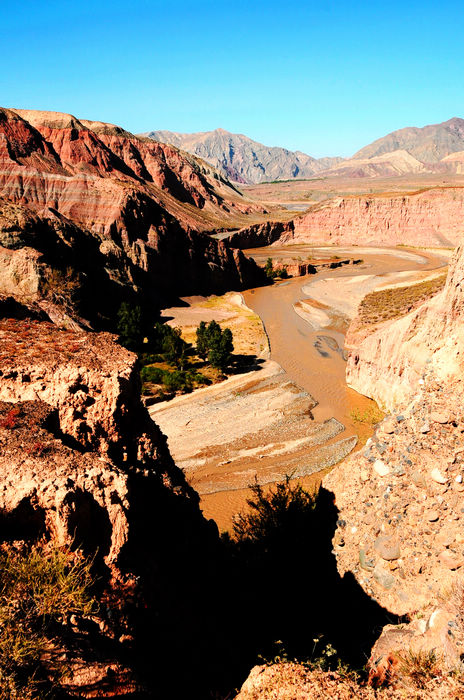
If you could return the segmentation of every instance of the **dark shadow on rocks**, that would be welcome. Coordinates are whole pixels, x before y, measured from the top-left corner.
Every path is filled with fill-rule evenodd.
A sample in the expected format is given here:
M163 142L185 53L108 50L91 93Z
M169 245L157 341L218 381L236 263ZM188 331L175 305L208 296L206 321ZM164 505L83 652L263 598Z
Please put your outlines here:
M62 507L68 511L67 516L68 531L73 538L73 546L82 550L86 556L95 558L95 563L101 563L110 550L112 529L107 511L88 493L78 489L68 494L65 499Z
M23 498L13 511L6 513L0 513L0 542L17 540L28 541L37 541L46 534L45 511L34 502L34 496Z
M384 625L399 620L367 596L352 575L339 576L332 550L332 541L338 516L332 494L323 489L311 507L289 506L269 515L268 524L249 538L216 540L213 524L203 526L203 531L185 527L185 500L177 500L174 493L159 492L156 497L156 509L148 532L139 522L135 540L143 547L150 539L156 569L139 571L144 590L138 597L136 658L146 682L159 697L202 699L226 697L242 684L253 666L276 655L276 641L290 657L305 660L315 659L329 643L336 649L335 663L338 659L356 668L364 666L374 643ZM156 494L145 489L140 495L137 510L142 513ZM131 568L139 557L132 551Z

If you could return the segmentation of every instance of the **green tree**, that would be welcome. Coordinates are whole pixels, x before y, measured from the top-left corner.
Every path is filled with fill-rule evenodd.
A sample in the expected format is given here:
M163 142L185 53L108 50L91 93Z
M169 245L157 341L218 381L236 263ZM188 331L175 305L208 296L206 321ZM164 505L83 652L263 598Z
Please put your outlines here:
M172 328L168 326L165 326L165 334L162 345L163 352L167 361L177 366L182 370L184 369L188 354L189 346L182 338L180 328Z
M268 257L266 261L264 269L265 273L268 278L272 278L275 276L273 266L273 261L271 257Z
M196 336L197 340L196 345L196 350L198 355L201 359L205 360L208 355L209 348L208 339L208 333L206 323L205 321L201 321L196 331Z
M208 346L210 348L212 344L218 342L222 335L222 331L220 325L213 319L208 325L206 331Z
M223 372L230 363L232 353L234 348L233 343L233 338L231 330L227 328L218 335L214 334L210 339L210 347L208 355L209 361L213 367L221 369Z
M117 329L120 337L120 341L123 346L133 351L141 351L144 342L143 317L141 306L133 306L127 302L122 302L117 314L118 320L117 325Z

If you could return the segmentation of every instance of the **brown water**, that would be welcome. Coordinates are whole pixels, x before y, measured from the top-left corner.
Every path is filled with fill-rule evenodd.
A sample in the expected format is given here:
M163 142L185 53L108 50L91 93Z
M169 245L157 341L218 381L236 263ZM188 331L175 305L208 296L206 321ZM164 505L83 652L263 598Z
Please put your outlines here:
M349 249L330 249L329 255L346 251L356 257L362 257L364 262L354 267L349 266L289 280L271 287L264 287L244 292L245 303L261 317L270 341L272 359L279 363L293 381L306 390L319 402L313 412L317 421L333 416L349 427L355 428L348 415L359 395L348 388L345 381L346 364L341 352L333 349L344 347L344 333L330 328L315 332L309 323L294 312L293 305L308 297L301 289L304 285L319 279L351 277L361 275L384 275L388 273L419 270L424 271L443 266L444 262L439 256L411 250L402 250L362 249L355 247ZM280 250L273 246L245 251L248 255L262 260ZM319 256L325 252L307 247L310 254ZM305 246L298 246L299 255L304 251Z
M300 245L295 247L295 254L321 257L336 254L358 258L362 257L364 262L360 265L322 271L316 275L295 278L273 286L249 290L243 293L246 304L261 317L270 341L271 357L283 368L290 379L309 393L319 403L312 411L317 422L333 417L345 425L345 432L336 438L357 434L361 446L372 432L372 425L353 421L353 413L356 408L362 413L375 405L372 401L347 387L345 379L346 362L343 357L344 333L339 324L319 331L314 330L311 325L294 311L293 305L307 298L302 289L304 285L319 279L338 278L368 275L384 275L395 272L432 270L443 266L447 262L437 255L419 251L400 249L362 249L357 247L340 249L333 248L316 250L308 246ZM214 518L221 529L229 527L233 514L244 507L251 492L247 490L212 494L201 499L205 516ZM281 249L270 247L244 251L261 263L269 257L289 250L287 246ZM325 471L300 480L306 487L311 489L317 486Z

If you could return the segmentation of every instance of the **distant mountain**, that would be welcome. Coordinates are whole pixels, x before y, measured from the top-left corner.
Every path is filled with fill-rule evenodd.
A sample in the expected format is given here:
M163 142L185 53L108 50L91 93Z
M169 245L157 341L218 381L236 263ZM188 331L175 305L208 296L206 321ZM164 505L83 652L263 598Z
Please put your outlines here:
M310 178L320 174L325 177L368 178L397 176L422 173L451 173L464 174L464 119L453 118L445 122L420 128L409 127L395 131L362 148L349 159L337 158L324 158L316 159L299 151L293 152L280 147L268 147L241 134L234 134L219 128L213 131L185 134L167 131L153 131L142 135L163 143L168 143L199 157L216 167L229 179L239 183L248 183L252 184L276 180L285 180Z
M377 140L358 151L352 158L357 159L371 158L395 151L402 150L407 152L423 163L437 163L450 154L464 150L464 120L459 118L453 118L445 122L420 128L416 127L408 127L393 132Z
M185 134L167 131L152 131L141 135L163 143L171 144L183 150L200 157L218 169L230 179L236 182L254 184L267 181L310 177L339 163L343 158L326 158L316 159L299 151L293 152L280 147L268 147L241 134L233 134L220 128L213 131Z
M353 158L345 160L323 173L324 177L347 177L351 178L380 177L392 177L409 174L432 172L452 169L453 166L448 167L444 166L443 167L426 165L404 150L398 150L367 158Z

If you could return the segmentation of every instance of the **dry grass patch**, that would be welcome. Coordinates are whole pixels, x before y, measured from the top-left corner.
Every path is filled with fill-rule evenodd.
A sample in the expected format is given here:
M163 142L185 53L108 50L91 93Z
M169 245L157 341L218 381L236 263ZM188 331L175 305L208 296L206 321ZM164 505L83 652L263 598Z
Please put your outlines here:
M446 279L446 272L431 279L408 286L377 290L366 295L360 304L358 311L359 325L364 326L373 325L403 316L435 295L443 289Z

